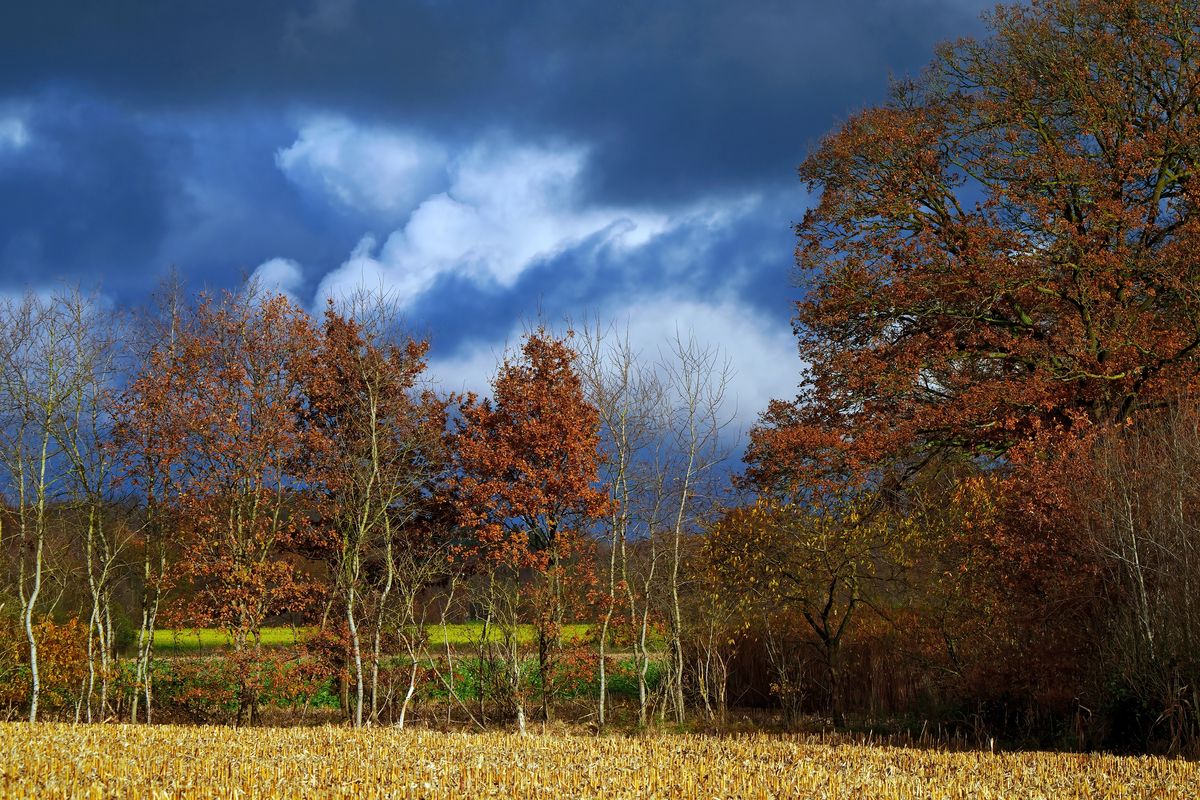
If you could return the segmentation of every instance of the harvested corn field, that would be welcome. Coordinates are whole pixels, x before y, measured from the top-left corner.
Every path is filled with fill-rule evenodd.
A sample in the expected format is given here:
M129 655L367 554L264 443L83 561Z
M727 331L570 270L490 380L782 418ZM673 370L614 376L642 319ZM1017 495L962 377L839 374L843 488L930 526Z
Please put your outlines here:
M1200 768L1189 762L1150 757L1037 753L953 753L873 746L817 744L798 738L759 735L730 738L674 735L640 738L484 734L476 735L331 728L247 729L208 727L41 724L0 724L0 795L7 798L86 797L289 798L293 797L416 798L485 797L540 798L876 798L1194 798L1200 795Z

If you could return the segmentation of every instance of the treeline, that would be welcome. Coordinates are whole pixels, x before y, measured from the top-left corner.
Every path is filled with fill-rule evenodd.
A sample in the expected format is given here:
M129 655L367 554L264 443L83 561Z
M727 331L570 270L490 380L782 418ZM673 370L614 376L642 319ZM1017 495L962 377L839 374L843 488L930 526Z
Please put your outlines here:
M1195 174L1200 158L1200 3L1162 0L1051 0L994 12L990 39L946 45L923 78L896 84L889 102L855 115L817 147L799 170L818 201L798 226L800 396L771 403L751 433L743 473L732 470L727 390L731 368L718 353L681 336L642 354L616 326L584 325L565 335L536 328L497 367L489 398L439 393L426 375L426 343L405 335L387 299L364 294L330 307L320 320L253 287L216 298L167 292L156 311L131 321L76 294L10 303L3 309L0 390L6 566L3 697L35 718L41 697L78 718L153 719L163 669L153 650L155 628L210 625L229 632L223 707L232 721L255 720L264 705L337 681L348 721L401 723L419 705L466 725L550 720L567 697L596 725L725 722L730 707L764 706L790 724L897 726L1059 746L1194 749L1200 740L1200 489L1200 265ZM284 621L315 629L296 650L263 647L262 627ZM478 622L470 647L432 646L429 626Z
M624 681L637 685L637 718L645 725L655 710L684 719L689 540L715 512L730 437L722 437L727 366L714 352L680 336L643 364L628 341L595 325L560 336L538 327L498 364L490 397L437 392L426 371L427 344L406 334L387 296L362 294L328 308L320 320L251 283L235 294L187 296L171 288L150 313L124 314L78 292L26 297L0 305L0 395L6 565L4 695L36 720L44 700L79 719L152 720L160 671L154 647L156 629L212 627L227 631L230 646L221 659L221 704L235 722L256 720L264 699L314 691L333 675L348 689L344 709L355 726L379 719L384 707L402 725L413 701L439 690L458 714L482 726L496 713L524 727L533 706L548 721L564 685L583 678L597 684L597 720L604 726L612 665L625 663ZM431 624L480 622L473 652L433 651ZM281 623L317 629L295 649L263 646L263 627ZM589 625L587 637L564 636L564 626ZM465 669L478 686L461 695Z
M561 335L534 329L498 364L489 398L438 392L426 373L426 344L407 335L387 298L363 294L315 320L287 300L250 286L216 298L169 292L151 313L123 314L75 291L0 305L5 331L2 365L6 651L0 664L0 699L14 712L80 719L255 721L268 706L306 707L323 693L352 724L404 724L414 711L480 727L551 720L562 699L597 724L726 723L730 707L776 709L783 725L931 726L979 737L1082 746L1186 746L1194 736L1196 533L1196 470L1200 465L1200 408L1181 401L1143 421L1043 431L1002 458L931 456L908 476L876 468L857 479L820 461L765 450L778 437L813 433L801 421L755 429L748 475L730 480L725 390L731 369L718 353L680 336L647 359L618 328L592 325ZM156 629L223 629L230 645L206 657L155 654ZM264 626L299 627L295 648L262 643ZM453 645L446 629L476 625ZM845 438L837 446L851 453L862 440Z
M796 227L798 279L809 290L793 322L807 369L795 402L774 402L751 439L749 475L765 496L759 508L735 513L728 534L767 608L791 606L810 626L833 702L911 707L925 693L983 730L1008 730L1086 745L1195 747L1200 730L1200 657L1196 611L1198 506L1194 485L1200 363L1200 232L1195 174L1200 163L1200 4L1189 0L1049 0L1000 7L987 17L992 36L944 45L922 78L896 83L889 102L857 114L823 140L799 169L818 201Z

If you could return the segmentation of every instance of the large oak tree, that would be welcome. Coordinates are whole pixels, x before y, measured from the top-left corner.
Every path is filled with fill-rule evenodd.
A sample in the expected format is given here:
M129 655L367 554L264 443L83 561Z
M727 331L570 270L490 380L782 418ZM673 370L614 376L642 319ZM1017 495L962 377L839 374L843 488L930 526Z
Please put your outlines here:
M1200 240L1195 173L1200 155L1200 3L1190 0L1045 0L1029 6L1000 7L989 18L991 37L945 45L922 80L897 83L887 104L860 112L824 140L799 169L819 201L797 226L799 279L807 294L798 305L794 324L807 370L797 401L773 403L754 437L750 458L763 485L783 486L817 464L823 472L861 473L898 458L909 467L946 448L978 454L1003 452L1037 427L1119 419L1195 381L1200 363L1200 264L1194 256Z

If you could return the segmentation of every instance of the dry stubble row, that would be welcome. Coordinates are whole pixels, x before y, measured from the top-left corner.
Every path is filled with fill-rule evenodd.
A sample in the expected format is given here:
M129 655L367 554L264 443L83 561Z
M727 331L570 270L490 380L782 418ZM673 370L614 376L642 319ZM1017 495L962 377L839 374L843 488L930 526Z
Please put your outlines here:
M210 727L38 724L0 724L0 796L16 798L187 797L191 798L408 797L621 798L666 797L707 798L1040 798L1200 798L1200 767L1188 762L1158 758L1036 753L950 753L896 748L808 743L798 738L755 736L728 738L675 735L633 738L482 734L476 735L333 728L237 729Z

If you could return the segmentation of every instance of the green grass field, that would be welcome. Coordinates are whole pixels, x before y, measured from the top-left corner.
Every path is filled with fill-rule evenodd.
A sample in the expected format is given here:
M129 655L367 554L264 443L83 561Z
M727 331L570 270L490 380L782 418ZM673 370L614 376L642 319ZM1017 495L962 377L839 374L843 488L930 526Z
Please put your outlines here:
M229 636L224 630L212 628L196 629L160 629L155 631L154 644L156 651L161 654L201 652L205 650L227 648L230 644ZM426 627L430 647L443 647L447 644L456 648L468 647L477 644L482 636L483 624L479 622L448 624L444 631L441 625L430 625ZM267 646L291 646L316 629L309 627L296 628L281 626L263 628L261 632L262 643ZM578 640L587 636L589 626L584 624L564 625L564 639L568 641ZM531 644L534 638L534 628L529 625L521 625L515 633L520 644ZM489 633L489 640L497 642L502 640L502 633L494 627Z
M159 653L186 652L224 648L230 646L230 638L225 630L212 628L200 629L159 629L154 631L154 647ZM264 627L261 632L262 644L269 646L282 646L295 645L297 637L302 638L312 629L308 628L281 627Z
M483 624L479 622L446 624L444 633L441 625L430 625L426 627L430 646L443 647L447 644L456 647L475 645L480 641L483 631ZM585 624L570 624L564 626L563 637L566 642L576 641L584 638L588 635L589 626ZM515 633L518 643L529 644L534 641L535 633L532 625L520 625ZM494 627L489 633L489 641L500 642L504 635Z

